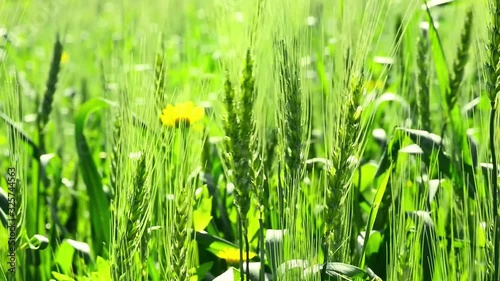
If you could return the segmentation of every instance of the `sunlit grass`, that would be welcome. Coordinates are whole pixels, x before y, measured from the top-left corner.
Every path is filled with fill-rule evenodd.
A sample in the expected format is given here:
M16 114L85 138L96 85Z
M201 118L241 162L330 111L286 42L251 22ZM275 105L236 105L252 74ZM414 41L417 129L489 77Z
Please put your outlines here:
M491 110L497 52L486 49L488 40L497 40L488 29L488 1L429 1L428 11L421 1L372 0L328 1L321 0L183 1L8 1L0 2L0 124L0 167L3 177L0 186L8 194L6 168L15 167L20 181L15 199L20 207L16 212L17 254L16 280L245 280L245 272L251 280L465 280L495 280L495 254L500 252L495 241L495 203L492 148L500 146L489 120L498 128L499 114ZM0 244L0 276L8 278L8 243ZM1 219L9 218L7 195L0 195ZM8 233L2 226L0 241L8 241Z

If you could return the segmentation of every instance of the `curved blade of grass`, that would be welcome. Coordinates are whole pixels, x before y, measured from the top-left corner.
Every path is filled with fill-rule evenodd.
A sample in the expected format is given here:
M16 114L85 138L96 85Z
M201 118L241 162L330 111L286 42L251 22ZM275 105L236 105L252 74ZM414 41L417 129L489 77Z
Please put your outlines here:
M368 272L356 266L340 262L329 262L326 266L325 274L332 277L337 277L336 281L337 280L352 280L353 278L364 278L361 280L367 280L365 279L368 275ZM307 268L303 272L303 277L307 280L322 270L324 266L323 264L317 264ZM307 266L307 264L303 263L294 263L300 267ZM353 280L359 280L355 279Z
M6 213L2 210L0 210L0 220L4 228L7 229L8 227L8 219Z
M395 131L395 135L394 136L387 146L385 147L379 166L375 175L375 178L378 178L387 172L391 167L392 163L397 161L398 157L398 153L402 146L402 138L401 133L400 135L396 129Z
M420 146L425 152L429 152L434 149L438 149L442 150L442 141L441 137L437 135L424 130L419 130L402 127L397 127L396 130L404 132L412 141Z
M45 250L49 245L49 240L47 237L37 234L36 234L32 237L26 242L20 246L19 250L22 251L29 248L33 250Z
M55 278L55 280L60 281L74 281L76 280L64 274L59 273L55 271L50 272L52 273L53 278Z
M436 7L444 7L454 3L456 1L452 0L433 0L427 3L427 7L430 9Z
M214 264L214 262L212 261L208 262L201 264L196 268L196 275L197 275L199 279L203 279L206 275L212 268Z
M92 228L93 249L96 255L103 255L103 245L108 245L110 240L110 217L109 202L103 189L101 178L98 172L97 167L92 157L91 151L84 134L84 128L87 120L90 115L95 112L109 107L112 103L106 100L97 98L88 101L80 107L75 117L75 138L79 160L79 165L83 180L87 188L87 192L89 197L89 209Z
M54 258L59 272L67 275L71 274L72 270L72 263L75 251L74 247L70 245L68 241L63 241L58 247L55 253L55 257Z
M379 208L385 193L389 180L391 173L392 175L393 164L390 165L380 183L378 187L375 195L372 207L370 211L369 218L367 224L366 231L367 235L363 245L362 254L360 260L360 268L364 268L365 264L365 254L367 246L369 241L370 235L373 229Z
M7 228L8 222L7 217L8 212L9 214L9 202L8 195L0 186L0 219L5 228Z
M200 245L207 246L207 247L212 246L212 248L217 250L220 245L221 249L226 247L237 248L237 245L219 237L215 236L209 234L204 231L197 231L195 234L195 239Z
M363 277L367 275L367 274L364 270L358 267L352 265L339 262L331 262L327 264L327 266L326 273L332 277L343 276L350 277L348 278Z
M283 263L275 270L278 277L279 276L280 277L287 276L287 272L295 271L304 272L310 267L310 265L309 261L300 259L294 259L292 260L288 260Z
M402 127L399 127L395 130L403 132L415 143L418 144L423 151L423 159L426 165L431 166L431 156L433 151L437 151L438 163L439 171L451 179L453 179L455 173L463 173L463 177L465 181L468 193L471 198L475 198L475 195L477 187L474 178L474 167L466 163L458 163L453 161L444 151L444 146L443 148L441 137L435 134L420 130L410 129Z
M215 281L231 281L231 280L235 281L239 281L241 277L240 278L240 274L239 270L233 267L230 267L228 270L214 279L212 280Z

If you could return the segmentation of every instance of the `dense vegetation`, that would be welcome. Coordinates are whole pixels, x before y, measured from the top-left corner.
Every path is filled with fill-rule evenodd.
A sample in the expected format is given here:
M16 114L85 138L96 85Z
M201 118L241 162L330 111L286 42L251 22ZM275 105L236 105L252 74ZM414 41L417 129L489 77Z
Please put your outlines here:
M500 280L500 230L498 152L500 148L498 102L500 70L500 0L427 1L415 0L203 0L129 1L7 0L0 3L0 218L0 278L7 280L191 280Z

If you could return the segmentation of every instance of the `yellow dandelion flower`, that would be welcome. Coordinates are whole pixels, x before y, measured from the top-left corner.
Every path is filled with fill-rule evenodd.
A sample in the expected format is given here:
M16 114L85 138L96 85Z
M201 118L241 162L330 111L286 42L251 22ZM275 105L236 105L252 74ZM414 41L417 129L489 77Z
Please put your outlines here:
M167 105L160 116L161 123L166 126L179 128L182 125L188 127L192 125L196 122L201 120L204 116L204 108L200 106L194 106L193 102L189 101L188 102L180 103L174 106L170 104Z
M230 265L234 265L239 263L240 259L240 250L236 248L230 248L228 247L218 252L217 255L220 258L225 259L228 264ZM256 255L256 254L252 252L249 252L249 258L251 259L257 256ZM243 252L243 260L246 261L246 252Z
M66 64L69 60L69 54L67 52L63 51L62 55L61 53L61 57L60 61L62 64Z

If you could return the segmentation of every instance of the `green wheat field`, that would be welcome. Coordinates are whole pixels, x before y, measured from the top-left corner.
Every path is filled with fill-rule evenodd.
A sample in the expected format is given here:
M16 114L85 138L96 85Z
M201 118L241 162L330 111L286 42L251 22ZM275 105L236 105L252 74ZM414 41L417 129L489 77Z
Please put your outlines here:
M0 0L0 276L0 280L33 281L298 281L303 280L500 281L500 113L500 0L142 0Z

